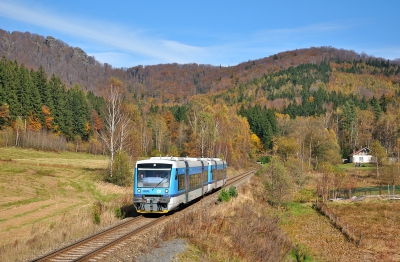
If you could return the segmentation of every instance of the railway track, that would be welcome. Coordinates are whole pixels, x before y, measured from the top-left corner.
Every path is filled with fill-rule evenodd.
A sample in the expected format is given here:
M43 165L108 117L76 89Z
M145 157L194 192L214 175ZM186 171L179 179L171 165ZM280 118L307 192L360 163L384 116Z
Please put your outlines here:
M139 217L126 219L121 223L113 227L107 229L101 232L55 251L33 260L31 261L50 261L54 262L83 261L96 261L107 255L102 253L104 253L116 246L121 244L125 240L136 234L138 234L162 221L167 217L163 216L158 218L148 218L141 216Z
M140 216L135 218L127 218L121 223L105 230L99 233L86 238L67 246L30 261L45 261L58 262L81 261L97 261L107 256L107 253L111 252L115 247L123 245L125 240L146 230L160 223L165 220L168 216L163 216L156 218L152 218ZM254 174L255 170L251 170L229 179L224 187L229 187ZM218 191L213 194L203 197L206 198L211 198L219 193ZM194 203L189 209L195 208L198 203ZM187 209L183 209L184 212Z
M251 176L252 175L256 172L256 169L251 169L253 170L250 170L238 175L227 180L227 182L224 186L224 187L228 187L234 185L244 179Z

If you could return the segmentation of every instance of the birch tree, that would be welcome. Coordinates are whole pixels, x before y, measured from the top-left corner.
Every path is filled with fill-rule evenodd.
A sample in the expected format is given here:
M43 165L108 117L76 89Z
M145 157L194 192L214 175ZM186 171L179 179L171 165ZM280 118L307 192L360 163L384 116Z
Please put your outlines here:
M113 177L113 167L114 157L117 151L122 149L127 133L127 124L128 120L127 116L123 113L123 93L121 88L122 84L119 80L113 78L109 87L107 88L105 96L106 102L106 106L103 114L105 119L104 123L104 127L105 131L100 133L100 137L104 142L109 151L110 155L110 176Z
M371 148L371 152L375 159L376 165L376 170L377 178L381 177L380 176L379 171L379 166L382 166L386 159L387 155L385 148L382 146L378 140L374 140L372 143Z

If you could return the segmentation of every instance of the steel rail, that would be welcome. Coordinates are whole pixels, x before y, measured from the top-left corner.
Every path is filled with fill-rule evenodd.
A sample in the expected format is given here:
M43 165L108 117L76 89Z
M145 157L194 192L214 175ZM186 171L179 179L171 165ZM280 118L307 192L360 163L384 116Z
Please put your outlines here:
M139 221L143 219L143 218L144 217L141 216L134 218L128 218L123 222L97 233L66 246L46 254L40 257L31 260L31 262L48 261L53 258L57 256L59 254L67 253L67 252L85 244L98 238L105 235L127 226L133 223L137 223Z

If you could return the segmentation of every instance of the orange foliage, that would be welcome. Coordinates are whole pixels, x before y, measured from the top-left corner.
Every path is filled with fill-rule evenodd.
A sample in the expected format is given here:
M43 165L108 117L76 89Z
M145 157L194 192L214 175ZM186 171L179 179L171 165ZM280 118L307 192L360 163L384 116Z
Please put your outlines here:
M87 122L85 122L85 132L88 133L89 133L91 128L89 123Z
M93 128L97 131L101 130L103 128L103 124L101 120L96 111L93 111L92 115L93 123Z
M52 128L52 122L54 119L55 118L51 116L51 114L50 109L45 105L42 106L42 111L45 116L45 121L46 127L48 130Z
M29 124L28 129L31 130L38 131L42 129L42 125L34 112L32 111L30 116L29 119Z

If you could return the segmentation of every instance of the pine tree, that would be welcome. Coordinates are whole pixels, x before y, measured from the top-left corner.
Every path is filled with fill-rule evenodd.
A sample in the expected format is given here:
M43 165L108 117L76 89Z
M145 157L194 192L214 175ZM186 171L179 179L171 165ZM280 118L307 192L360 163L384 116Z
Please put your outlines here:
M38 89L41 99L41 103L40 108L43 104L51 108L53 107L52 103L50 90L48 84L47 75L42 66L40 66L38 70L38 71L33 74L34 83Z
M72 129L71 131L72 123L72 113L70 109L67 105L67 94L65 86L58 77L53 74L50 79L48 84L52 97L51 96L52 101L50 109L54 118L53 123L53 130L58 133L60 132L66 135L68 138L72 138Z
M87 129L87 124L91 122L90 119L90 114L88 105L85 94L78 84L76 85L67 92L68 96L68 102L69 108L72 114L72 126L71 128L73 137L79 136L82 139L86 141L89 139L90 134L90 130Z

